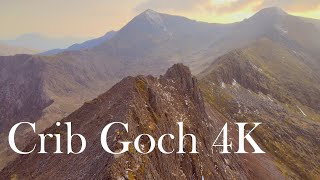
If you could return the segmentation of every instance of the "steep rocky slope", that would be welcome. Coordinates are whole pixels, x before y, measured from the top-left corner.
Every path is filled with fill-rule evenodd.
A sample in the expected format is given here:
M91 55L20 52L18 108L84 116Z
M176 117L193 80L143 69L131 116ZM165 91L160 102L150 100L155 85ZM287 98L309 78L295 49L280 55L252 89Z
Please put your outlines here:
M0 57L0 86L1 104L7 104L0 107L0 112L5 112L0 118L1 126L0 133L4 140L9 129L14 123L29 119L33 122L37 122L40 131L49 126L54 122L69 114L78 108L85 102L95 97L99 94L105 91L121 79L128 75L149 74L158 75L163 72L174 62L170 62L168 57L179 51L183 52L187 52L186 48L190 48L198 46L203 39L205 39L205 35L193 44L181 43L182 40L194 33L201 35L205 32L212 34L216 34L218 25L213 25L206 23L197 22L181 17L162 14L149 10L137 16L116 34L113 38L93 49L80 51L65 52L49 57L36 55L32 56L22 56ZM4 166L8 160L8 154L13 153L8 150L8 145L1 141L1 145L3 149L0 153L0 169ZM169 42L179 42L170 46L176 48L172 50L164 44L169 38L175 38ZM37 97L31 101L26 98ZM165 50L159 53L162 46ZM30 112L30 107L36 110ZM184 46L178 47L183 44Z
M0 119L1 124L0 133L2 138L5 139L10 129L15 123L23 121L37 122L38 130L41 131L50 126L56 121L68 115L73 111L81 106L84 102L89 100L108 89L111 85L115 83L117 78L106 73L102 73L101 67L103 68L102 64L89 62L79 58L72 61L73 62L59 60L60 56L43 58L39 56L21 55L17 55L0 58L0 98L1 102L0 111L1 112ZM11 160L16 154L11 151L6 141L1 141L0 164L0 168L3 168L7 162ZM29 131L27 130L18 135L25 138L21 141L21 146L25 145L29 140L26 134Z
M54 102L44 91L42 73L46 65L40 59L32 58L28 55L17 55L16 58L8 57L3 57L0 61L0 100L1 104L0 109L0 135L2 140L0 144L1 149L0 154L0 168L3 168L4 165L15 157L15 153L10 151L5 132L8 132L14 124L23 121L35 122L43 116L43 110Z
M83 153L78 155L54 154L56 141L53 139L46 142L46 149L50 154L42 155L36 153L20 156L0 172L1 179L17 178L48 179L202 179L255 179L259 178L270 179L281 176L267 156L261 155L259 160L247 155L250 160L251 166L245 166L244 158L234 154L224 155L212 152L211 145L215 137L219 132L219 125L225 120L221 114L211 108L210 119L205 111L205 107L197 81L191 74L189 69L181 64L177 64L170 68L165 75L158 78L150 76L127 77L99 97L85 104L79 109L60 122L72 122L72 132L82 134L87 140L87 149ZM114 121L121 122L127 122L129 126L129 133L125 132L119 125L110 129L107 141L114 151L121 150L120 140L130 140L143 133L147 133L158 139L162 134L171 133L176 137L173 141L164 140L164 147L168 150L174 149L177 153L178 143L178 127L177 122L184 121L184 132L194 134L197 138L197 148L200 154L176 154L164 155L158 149L147 155L138 154L131 145L128 152L121 155L112 155L104 151L100 144L100 134L104 126ZM54 125L43 132L48 133L59 133L62 137L62 152L66 147L66 127L62 126L58 127ZM141 139L140 147L146 151L150 146L148 139ZM183 145L188 153L191 149L190 138ZM39 143L38 139L33 139L25 149L29 149L34 145ZM79 140L73 144L74 149L80 149Z
M11 126L20 121L30 121L34 122L38 118L40 117L44 108L52 103L48 96L43 92L43 83L42 79L41 74L45 67L45 64L40 60L35 58L31 58L27 55L17 55L15 59L8 57L3 57L3 59L0 63L0 70L1 74L0 83L1 84L0 89L1 94L0 98L1 104L0 112L1 116L0 127L0 131L2 132L11 128Z
M259 139L269 154L273 155L278 163L279 168L288 178L297 179L315 179L319 178L320 174L319 168L320 162L319 154L320 150L319 146L320 142L319 135L320 122L319 99L320 99L319 72L314 70L317 66L310 67L309 61L295 52L279 44L267 39L262 39L251 46L241 49L235 50L217 59L209 68L199 75L205 101L213 108L218 110L231 121L250 122L262 121L264 128L259 129L254 136Z

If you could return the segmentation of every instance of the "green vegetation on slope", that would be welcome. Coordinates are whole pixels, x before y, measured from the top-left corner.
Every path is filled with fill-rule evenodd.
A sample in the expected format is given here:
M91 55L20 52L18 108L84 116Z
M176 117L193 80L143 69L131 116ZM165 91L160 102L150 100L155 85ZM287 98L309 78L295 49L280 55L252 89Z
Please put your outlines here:
M264 127L256 131L254 135L264 147L268 154L275 158L281 171L288 177L296 179L316 179L320 174L319 168L320 162L319 154L320 152L318 135L320 126L320 111L319 107L320 93L319 79L318 72L313 72L309 66L303 62L303 59L294 52L267 39L262 39L251 46L240 50L233 51L219 58L206 71L199 75L201 79L200 83L205 101L218 110L232 121L251 122L262 122Z

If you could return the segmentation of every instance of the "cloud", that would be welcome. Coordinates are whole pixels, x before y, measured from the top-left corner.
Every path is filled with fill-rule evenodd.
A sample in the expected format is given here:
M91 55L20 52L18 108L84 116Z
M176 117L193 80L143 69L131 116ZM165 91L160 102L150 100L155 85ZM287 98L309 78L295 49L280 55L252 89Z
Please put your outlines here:
M282 0L278 1L274 0L264 0L263 4L262 5L263 7L276 6L280 7L288 11L293 12L298 12L311 11L319 9L320 3L320 1L318 0L303 0L305 1L299 0Z
M305 1L299 0L148 0L143 2L136 7L136 10L142 11L146 9L155 9L161 11L170 11L183 12L198 11L200 10L210 12L216 14L220 14L233 13L241 11L250 9L254 12L265 7L276 6L280 7L288 11L298 12L315 10L319 8L320 4L319 0L303 0Z
M219 4L220 1L218 0L212 0L207 9L216 14L222 14L235 13L237 12L246 10L247 11L249 10L254 11L257 9L259 9L263 3L263 1L261 0L241 0L227 1L223 1L224 3Z
M208 0L148 0L144 2L143 2L136 7L135 9L138 11L143 11L146 9L156 9L160 11L174 10L177 11L188 11L196 9L198 6L206 2Z

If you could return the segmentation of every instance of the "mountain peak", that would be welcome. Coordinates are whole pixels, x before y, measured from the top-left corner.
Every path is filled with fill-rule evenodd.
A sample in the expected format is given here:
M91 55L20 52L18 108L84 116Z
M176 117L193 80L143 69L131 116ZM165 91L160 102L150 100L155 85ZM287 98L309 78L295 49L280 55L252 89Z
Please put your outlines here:
M161 13L159 13L151 9L148 9L146 10L137 16L131 21L127 24L133 23L133 21L136 25L138 21L139 27L138 26L136 27L140 29L142 26L145 28L144 26L146 26L150 25L154 28L165 32L167 31L166 24ZM143 23L144 25L142 25Z
M262 27L263 25L267 25L279 23L282 19L288 16L288 14L280 8L278 7L270 7L262 9L252 16L249 20L250 21L262 24L259 27Z
M181 63L177 63L179 64L174 64L173 66L168 69L165 75L167 77L182 77L187 78L192 76L191 73L190 69L186 66Z
M192 98L194 102L197 102L197 106L198 110L204 114L206 113L203 111L204 107L203 101L201 96L201 92L198 86L198 84L196 78L192 76L190 69L186 66L181 63L177 63L179 64L175 64L170 68L168 69L164 76L164 78L173 80L174 83L176 87L186 94L187 94Z
M151 9L148 9L144 11L139 15L137 16L148 17L146 18L150 17L154 17L162 15L160 13L156 11Z
M147 9L147 10L142 13L142 14L151 24L160 26L164 26L164 23L160 13L157 12L153 10L149 9Z
M147 13L159 14L159 13L152 9L148 9L146 10L141 14L149 14Z
M258 16L256 15L261 16L283 16L288 14L285 11L278 7L269 7L267 8L261 9L261 10L257 12L254 16Z

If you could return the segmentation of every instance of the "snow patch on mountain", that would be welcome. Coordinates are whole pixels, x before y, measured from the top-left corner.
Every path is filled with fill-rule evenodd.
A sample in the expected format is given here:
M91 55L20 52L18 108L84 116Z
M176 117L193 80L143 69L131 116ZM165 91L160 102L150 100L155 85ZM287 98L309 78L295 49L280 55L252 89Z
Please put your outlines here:
M286 28L279 25L275 25L275 28L282 34L288 34L288 30Z
M298 106L297 107L304 116L307 116L302 109Z
M234 78L232 84L233 86L237 85L237 82Z
M224 82L221 83L221 87L222 89L226 88L226 86Z
M145 13L147 19L152 25L160 27L163 31L167 32L168 31L166 26L160 14L152 10L147 10Z

